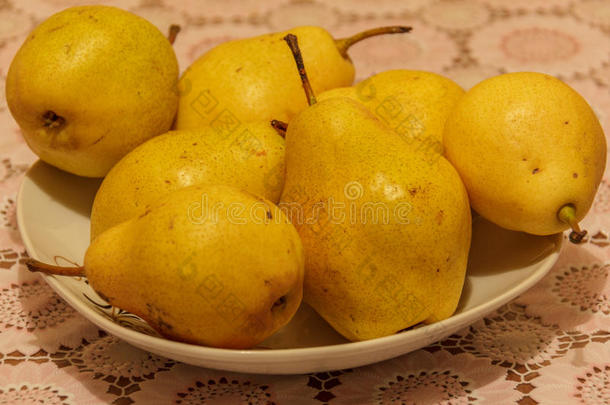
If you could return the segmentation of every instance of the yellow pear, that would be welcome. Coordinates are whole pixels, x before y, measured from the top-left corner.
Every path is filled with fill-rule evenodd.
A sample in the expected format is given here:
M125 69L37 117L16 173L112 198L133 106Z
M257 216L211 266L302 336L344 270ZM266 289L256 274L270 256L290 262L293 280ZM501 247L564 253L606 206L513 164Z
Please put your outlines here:
M228 348L249 348L263 341L291 319L302 301L303 253L297 232L277 206L266 200L227 186L197 186L180 189L160 200L158 204L141 216L124 222L108 230L95 239L86 252L83 267L64 268L31 261L27 263L30 270L62 275L86 276L92 288L111 304L142 317L160 334L171 339L210 346Z
M226 42L205 53L186 70L180 79L179 88L181 94L175 127L179 129L200 127L210 125L229 133L241 123L259 120L276 120L288 121L299 111L307 106L298 77L293 77L294 64L291 55L281 39L289 32L278 32L250 38ZM352 85L354 77L354 67L347 54L348 48L355 43L373 35L408 32L409 27L385 27L369 30L344 39L335 40L327 31L319 27L305 26L289 30L300 37L303 56L308 67L314 90L320 92L336 87Z
M458 101L464 95L464 90L452 80L431 72L411 70L390 70L372 76L354 86L329 90L316 97L319 101L334 97L347 97L358 101L364 105L382 121L402 136L406 143L410 143L418 150L428 154L443 153L442 136L446 119Z
M457 173L442 155L433 161L414 149L359 102L347 97L335 97L315 103L315 97L308 89L309 97L313 105L301 112L291 121L286 134L286 178L280 204L299 232L305 251L305 264L304 300L309 304L341 334L351 340L363 340L390 335L419 322L434 322L448 317L455 311L463 286L471 237L471 215L466 191ZM294 38L289 40L295 48Z
M197 184L226 184L264 197L277 204L282 189L284 176L284 140L269 123L255 122L242 125L234 135L227 137L210 127L200 129L172 131L149 140L136 148L117 163L104 179L95 197L91 214L91 240L112 226L145 212L160 198L177 189Z
M577 242L585 235L577 225L590 208L605 168L606 154L606 140L599 122L591 108L578 93L556 78L542 73L522 72L501 75L485 80L469 90L456 106L445 125L444 140L447 156L459 172L467 188L473 208L487 219L505 228L540 235L547 235L573 228L572 241Z
M169 129L175 116L178 100L176 86L178 67L175 55L170 43L155 26L138 16L114 7L98 6L83 6L70 8L51 16L30 33L12 61L7 77L6 88L7 103L29 146L42 160L61 169L81 176L102 177L125 154L142 142Z

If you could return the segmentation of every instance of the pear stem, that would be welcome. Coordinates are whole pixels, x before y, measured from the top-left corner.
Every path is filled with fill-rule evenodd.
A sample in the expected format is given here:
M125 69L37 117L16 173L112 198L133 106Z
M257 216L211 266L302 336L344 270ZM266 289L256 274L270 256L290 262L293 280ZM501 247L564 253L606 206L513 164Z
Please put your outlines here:
M344 58L348 58L347 52L350 47L356 43L368 38L375 36L381 35L403 33L407 33L411 31L413 27L403 26L386 26L371 29L361 32L349 37L335 40L335 43L339 52Z
M565 204L567 205L562 206L558 212L558 216L559 220L569 225L573 229L570 233L569 238L570 242L577 244L581 243L587 232L586 230L581 230L576 217L576 211L574 206L570 204Z
M298 40L296 36L292 34L288 34L283 38L286 42L290 48L297 66L303 87L310 106L317 102L310 82L308 78L307 73L305 69L301 52L298 44Z
M270 123L271 125L278 133L282 138L285 138L288 125L288 124L282 121L276 120L272 120Z
M175 24L171 24L169 28L168 39L169 43L173 45L179 32L181 31L181 29L180 25Z
M39 272L50 275L54 275L69 276L76 277L85 276L84 267L80 266L70 267L59 266L47 264L34 259L28 258L24 262L27 267L29 271L35 272Z

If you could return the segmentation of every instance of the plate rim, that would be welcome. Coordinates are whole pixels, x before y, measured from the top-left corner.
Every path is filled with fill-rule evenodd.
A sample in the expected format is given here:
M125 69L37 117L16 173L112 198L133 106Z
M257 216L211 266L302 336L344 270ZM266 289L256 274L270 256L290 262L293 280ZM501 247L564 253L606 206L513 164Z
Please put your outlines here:
M310 347L271 349L249 349L243 350L219 348L192 344L149 335L120 325L88 307L80 298L61 282L62 276L56 276L41 274L42 278L71 306L81 315L108 333L138 347L155 349L171 353L180 352L181 356L204 358L212 362L238 363L244 366L263 363L267 366L296 361L300 358L315 358L326 359L337 357L355 352L362 355L400 345L418 337L425 338L428 333L436 329L456 325L470 324L477 319L481 318L529 289L546 275L558 260L563 246L563 236L558 236L556 248L538 262L540 267L516 285L490 300L441 321L404 332L369 340ZM19 188L16 200L16 213L18 229L28 256L35 259L40 258L25 228L23 214L23 194L32 165L26 172ZM388 358L365 362L361 365L371 364ZM273 374L271 373L257 372L261 374Z

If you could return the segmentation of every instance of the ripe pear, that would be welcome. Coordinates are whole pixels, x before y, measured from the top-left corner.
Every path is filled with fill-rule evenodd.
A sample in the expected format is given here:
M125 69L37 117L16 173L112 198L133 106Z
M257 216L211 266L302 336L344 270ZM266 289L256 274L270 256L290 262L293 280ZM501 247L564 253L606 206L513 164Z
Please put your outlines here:
M31 32L13 59L7 76L6 87L7 103L29 146L42 160L61 169L81 176L102 177L125 154L144 141L170 129L177 108L178 96L175 88L178 77L178 67L176 57L170 43L156 27L142 18L118 8L102 6L85 6L70 8L51 16Z
M372 76L354 86L329 90L319 95L317 99L321 101L333 97L347 97L358 101L364 105L382 121L402 136L404 140L425 153L443 153L442 136L446 119L458 101L464 95L464 90L452 80L432 72L409 70L390 70Z
M302 298L303 264L304 260L301 243L297 232L277 206L266 200L227 186L205 186L197 185L178 190L160 200L158 204L141 216L133 218L107 230L96 238L86 251L83 267L67 268L47 265L34 261L27 262L29 270L61 275L86 276L92 288L111 304L142 317L160 334L171 339L209 346L240 349L249 348L261 342L289 321L296 311Z
M208 51L193 63L183 74L178 85L181 94L175 128L180 129L211 125L228 132L239 123L261 120L268 121L274 119L288 122L295 114L307 106L298 77L293 77L294 62L282 39L288 32L278 32L250 38L225 42ZM369 30L344 39L335 40L325 29L313 26L304 26L289 30L300 37L303 56L308 67L314 90L320 92L333 88L352 85L354 77L354 67L347 54L348 48L355 43L370 36L389 33L399 33L411 31L409 27L386 27Z
M171 131L151 139L137 147L117 163L104 179L95 197L91 213L91 240L109 228L146 211L159 199L177 189L197 184L226 184L266 198L275 203L279 201L284 179L284 140L269 123L254 122L242 125L232 136L227 137L210 127L199 129Z
M602 129L592 109L578 93L556 78L542 73L521 72L501 75L483 81L467 92L450 115L445 126L444 139L447 156L459 172L467 188L473 208L485 218L505 228L540 235L547 235L560 232L572 227L571 241L578 242L584 235L578 225L590 208L605 169L606 153L606 140Z
M340 333L350 340L364 340L390 335L422 321L428 323L447 318L455 311L463 286L471 237L471 214L466 191L455 169L441 156L433 161L414 149L359 102L347 97L334 97L315 103L315 97L308 89L312 105L300 113L291 121L286 134L286 178L280 204L299 232L305 252L304 300Z

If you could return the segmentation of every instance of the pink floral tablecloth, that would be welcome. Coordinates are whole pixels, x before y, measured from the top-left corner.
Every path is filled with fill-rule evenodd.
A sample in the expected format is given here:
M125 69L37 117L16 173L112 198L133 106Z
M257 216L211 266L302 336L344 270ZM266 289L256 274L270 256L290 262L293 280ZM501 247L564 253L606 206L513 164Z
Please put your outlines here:
M65 7L92 2L88 0L0 0L0 404L40 403L63 404L272 403L286 404L445 403L518 404L610 403L610 215L610 178L608 169L595 203L584 223L590 234L583 246L565 245L558 263L542 281L525 294L479 322L430 347L368 367L307 375L285 376L246 375L193 367L136 349L98 330L57 296L37 275L28 273L21 262L26 255L17 229L15 207L17 191L27 167L37 159L25 144L7 108L3 87L10 61L28 32L41 20ZM172 22L183 26L175 46L182 70L202 52L223 41L306 24L322 25L339 37L368 27L400 23L414 26L413 34L374 38L355 46L350 52L356 66L358 79L391 68L425 69L446 75L466 88L487 77L508 71L533 70L557 75L582 94L591 103L605 130L610 135L610 1L536 0L427 1L423 0L264 0L107 0L100 3L121 6L149 19L165 33Z

